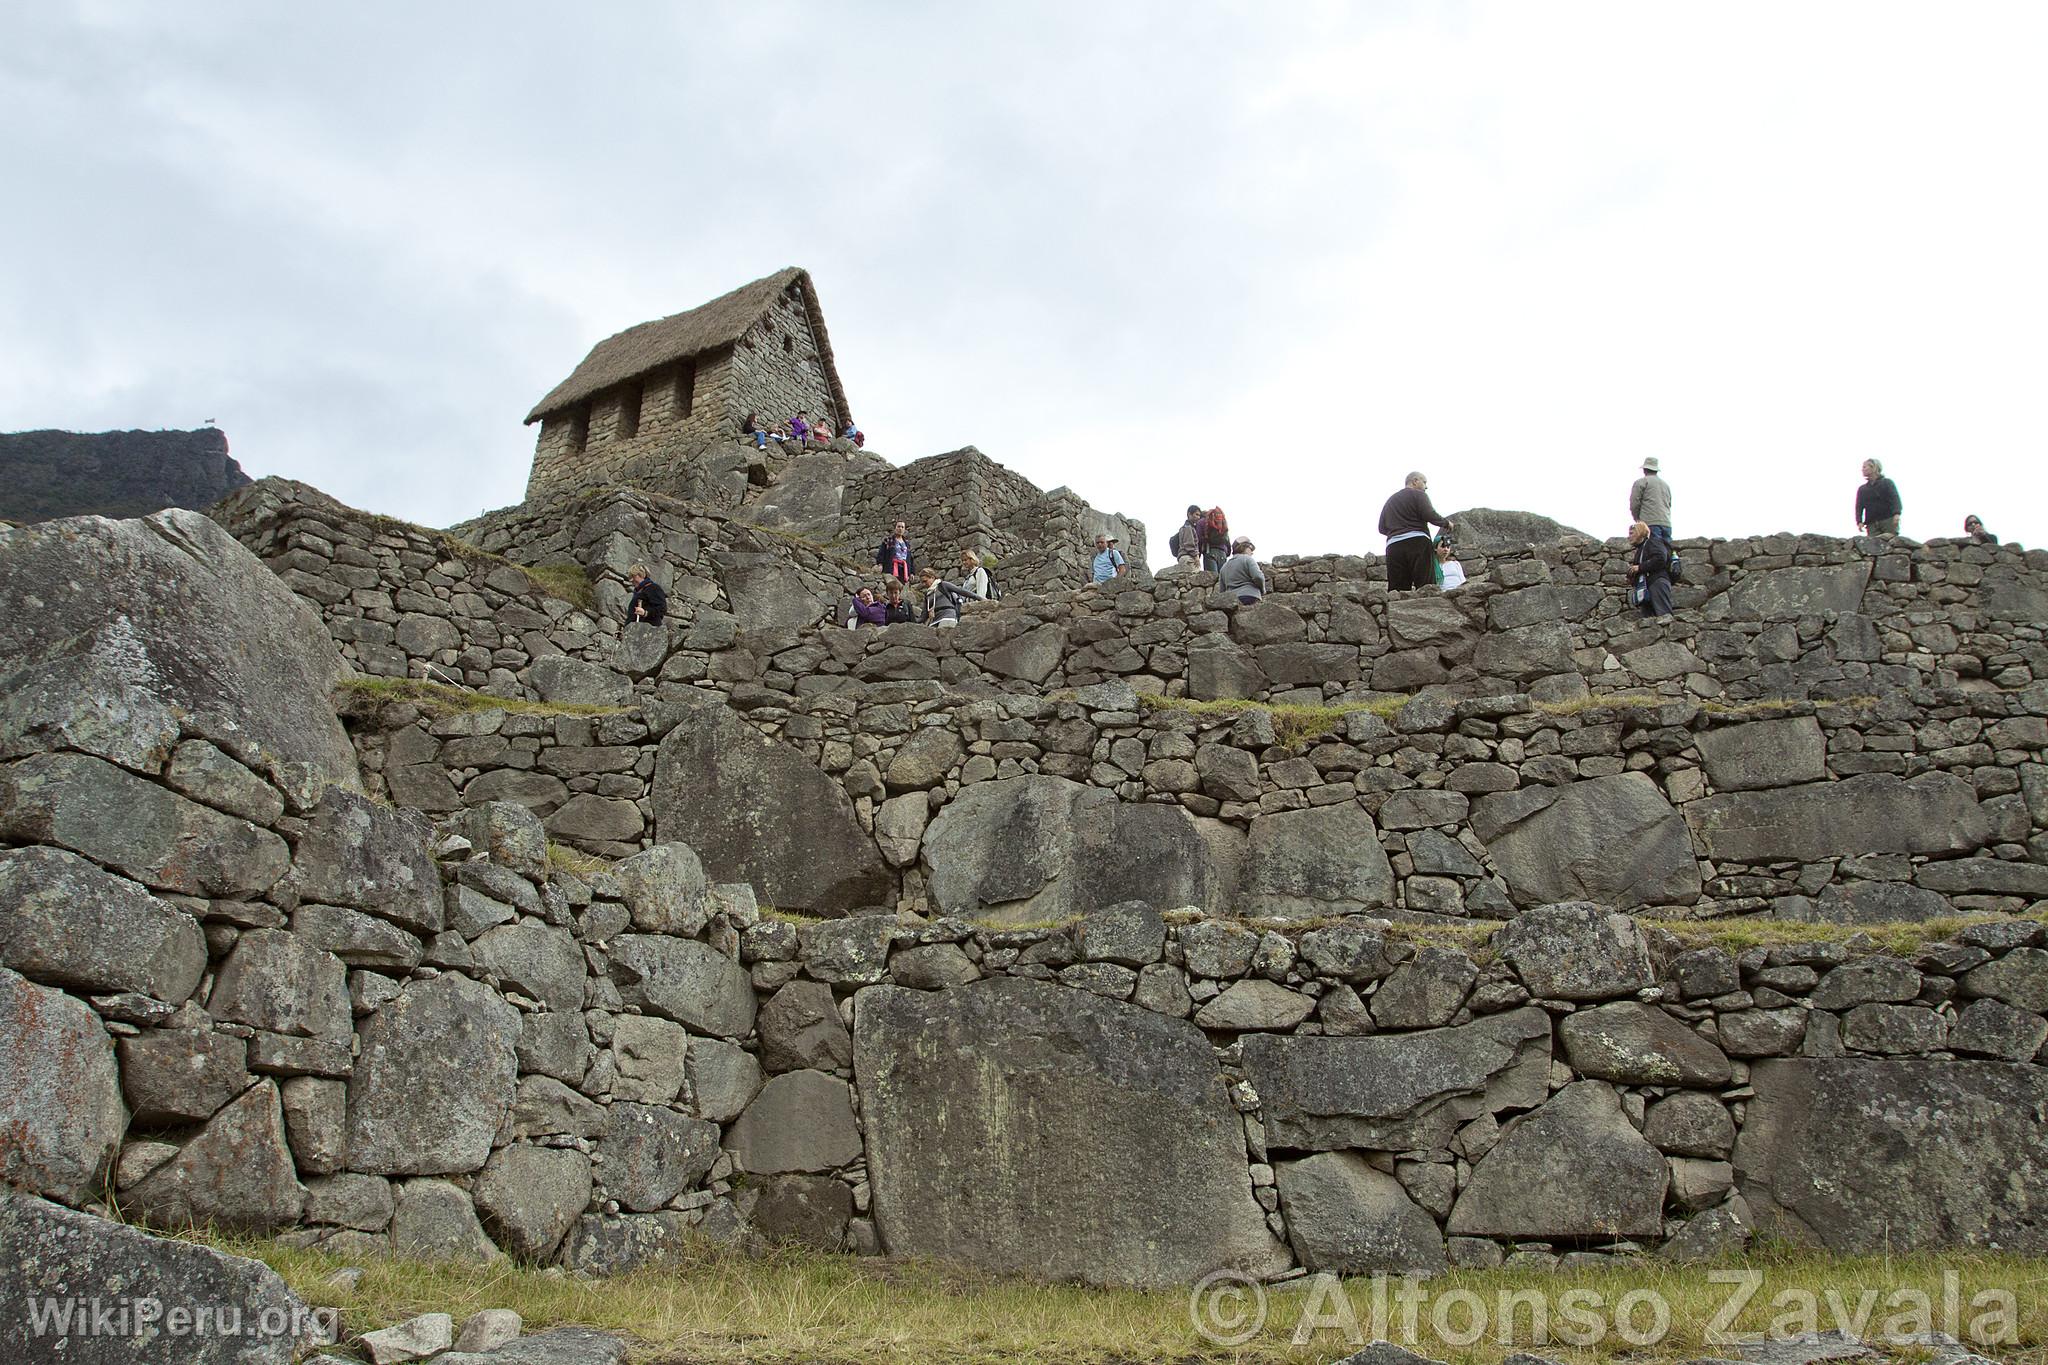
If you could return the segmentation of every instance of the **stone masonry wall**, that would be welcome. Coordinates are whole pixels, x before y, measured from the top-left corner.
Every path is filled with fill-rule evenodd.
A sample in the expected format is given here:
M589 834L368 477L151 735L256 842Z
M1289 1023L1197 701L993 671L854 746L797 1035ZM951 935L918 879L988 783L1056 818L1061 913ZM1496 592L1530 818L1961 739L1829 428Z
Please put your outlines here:
M623 700L614 667L631 656L621 643L627 573L635 562L648 562L670 592L669 632L634 636L644 644L671 639L728 648L734 640L735 605L758 621L814 621L848 592L849 572L821 549L644 493L623 491L601 501L573 499L484 531L485 554L475 555L447 536L357 512L303 485L266 479L218 505L213 514L320 612L344 657L365 675L440 680L506 697L590 701ZM516 565L488 553L517 533L529 566L576 564L591 582L597 611L586 611L540 586ZM692 630L700 610L710 613L707 633ZM592 663L595 669L566 668L564 661Z
M1208 713L1145 705L1122 683L1085 688L1071 699L951 697L932 683L875 683L859 703L830 692L788 705L751 704L734 715L840 791L834 818L893 870L896 893L873 901L913 911L1039 920L1156 892L1215 911L1291 919L1365 911L1412 919L1505 918L1554 899L1583 899L1675 919L1761 914L1784 920L1872 923L2037 909L2048 895L2048 691L1960 698L1946 706L1792 704L1759 712L1717 713L1692 700L1548 710L1525 695L1410 703L1386 719L1365 711L1336 717L1306 736L1281 739L1268 712ZM721 785L742 805L745 774L661 745L669 730L722 705L704 688L695 700L612 717L530 717L497 712L436 716L404 701L363 710L349 718L370 789L433 813L502 798L527 804L560 842L615 856L651 839L692 837L692 814L661 791ZM1071 824L1098 798L1145 820L1103 847L1073 847L1064 829L1019 849L1005 831L1035 817ZM771 897L786 869L766 853L713 868ZM813 865L832 861L822 845L793 852Z
M271 791L263 826L289 859L225 859L212 897L162 873L106 871L133 832L0 851L0 1010L24 1056L72 1058L62 1073L0 1090L0 1160L11 1183L74 1205L117 1194L124 1215L170 1229L198 1221L359 1254L522 1260L611 1274L682 1251L686 1236L790 1238L825 1249L931 1255L1102 1283L1174 1284L1217 1268L1430 1273L1450 1265L1573 1264L1650 1251L1681 1261L1739 1250L1758 1229L1847 1251L1986 1244L2035 1254L2048 1247L2039 1105L2048 1101L2048 958L2039 921L1982 922L1900 959L1852 942L1694 949L1588 904L1535 908L1499 930L1487 951L1403 938L1367 916L1289 932L1122 904L1060 929L1007 930L878 916L801 924L762 915L746 886L711 885L689 848L665 844L612 867L571 872L550 859L541 825L519 805L485 802L437 826L333 788L308 810ZM245 771L238 809L264 785Z
M1187 1283L1226 1265L1263 1277L1736 1254L1759 1232L1848 1252L1970 1247L2048 1253L2048 959L2042 906L2048 700L2016 625L1995 654L1983 621L2028 584L1987 572L1945 614L1956 644L1873 704L1809 699L1726 714L1683 694L1629 706L1422 693L1386 715L1151 707L1122 679L1043 698L893 680L801 692L667 682L599 717L474 710L449 726L398 700L350 716L356 750L325 702L346 670L306 600L206 517L176 512L136 523L83 519L0 533L0 586L41 606L0 620L9 671L0 740L0 1181L160 1227L279 1233L341 1253L523 1261L607 1274L676 1254L690 1235L937 1257L1009 1272L1143 1287ZM1729 951L1708 925L1667 926L1621 910L1724 912L1756 906L1790 917L1918 919L1934 908L2028 913L1917 929L1899 954L1860 934ZM526 805L477 787L507 772L561 781L555 833L628 848L635 840L565 827L563 811L651 815L655 844L614 863L577 858ZM463 801L439 820L380 799L436 766ZM923 897L924 915L789 916L787 908L868 909L892 883Z
M873 547L903 519L921 552L938 554L931 562L949 573L961 548L995 555L997 578L1012 592L1075 586L1087 582L1097 533L1119 536L1125 556L1136 566L1145 563L1144 524L1115 515L1096 512L1064 488L1048 494L971 447L862 476L846 488L840 526L840 541L852 547Z
M733 367L731 352L723 349L660 368L628 383L602 391L574 408L543 417L527 491L529 501L589 488L624 484L667 490L677 468L684 467L697 452L738 426L729 412Z
M820 346L799 289L793 285L776 302L767 315L744 336L732 352L730 389L726 395L723 432L738 432L741 419L752 410L770 425L786 422L801 409L836 436L846 419L832 399Z

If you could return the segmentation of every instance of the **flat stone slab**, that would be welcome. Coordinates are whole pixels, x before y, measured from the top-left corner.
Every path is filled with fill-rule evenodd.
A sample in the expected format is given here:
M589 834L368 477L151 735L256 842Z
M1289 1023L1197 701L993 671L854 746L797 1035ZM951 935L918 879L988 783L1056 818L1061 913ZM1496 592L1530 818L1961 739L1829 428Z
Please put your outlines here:
M1190 1023L1079 990L1007 977L934 993L884 986L862 991L855 1026L855 1064L861 1093L877 1231L891 1254L933 1256L1007 1273L1143 1287L1186 1284L1221 1266L1274 1274L1290 1262L1253 1198L1242 1129L1205 1036Z

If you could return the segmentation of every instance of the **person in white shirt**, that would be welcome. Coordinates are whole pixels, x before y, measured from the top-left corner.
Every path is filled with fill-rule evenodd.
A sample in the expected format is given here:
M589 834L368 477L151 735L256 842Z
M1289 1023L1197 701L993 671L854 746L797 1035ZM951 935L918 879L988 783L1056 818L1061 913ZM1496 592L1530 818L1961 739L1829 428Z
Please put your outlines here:
M1447 538L1439 538L1435 548L1436 574L1440 590L1447 592L1463 585L1466 581L1466 576L1460 562L1453 555L1451 545Z
M990 583L988 571L982 565L978 555L970 550L963 550L960 555L960 571L958 585L974 598L984 600L988 598Z

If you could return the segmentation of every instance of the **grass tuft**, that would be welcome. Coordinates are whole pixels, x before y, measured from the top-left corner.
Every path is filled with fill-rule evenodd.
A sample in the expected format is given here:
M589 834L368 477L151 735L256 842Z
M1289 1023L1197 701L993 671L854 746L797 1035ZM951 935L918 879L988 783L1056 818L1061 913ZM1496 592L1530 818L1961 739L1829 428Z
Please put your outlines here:
M1869 924L1845 924L1746 917L1706 920L1642 920L1643 924L1668 931L1687 947L1721 947L1735 954L1749 948L1821 942L1840 943L1866 939L1877 953L1906 957L1931 944L1949 939L1968 924L2021 920L2048 921L2048 910L2018 916L1987 914L1941 917L1915 921Z
M360 676L343 680L338 686L339 692L371 702L407 701L433 714L464 714L498 710L514 714L544 716L598 716L623 714L630 708L589 704L539 702L520 698L507 698L419 679Z
M539 590L588 612L595 612L597 608L593 582L587 572L579 563L558 561L530 566L517 566Z
M550 842L548 846L547 859L551 868L583 877L606 871L611 865L610 861L563 844Z

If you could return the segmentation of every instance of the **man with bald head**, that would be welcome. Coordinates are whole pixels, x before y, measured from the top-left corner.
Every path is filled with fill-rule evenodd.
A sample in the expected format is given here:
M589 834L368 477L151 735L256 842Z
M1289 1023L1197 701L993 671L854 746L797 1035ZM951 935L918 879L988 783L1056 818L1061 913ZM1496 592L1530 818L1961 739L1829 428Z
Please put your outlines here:
M1390 591L1405 591L1435 584L1434 549L1428 527L1433 524L1450 531L1452 523L1435 511L1427 492L1428 480L1420 471L1408 473L1404 487L1385 502L1379 521L1379 531L1386 539L1385 557Z
M1902 500L1894 482L1883 474L1881 462L1875 459L1866 459L1861 467L1865 482L1858 488L1855 501L1856 526L1865 534L1894 536L1898 534Z

